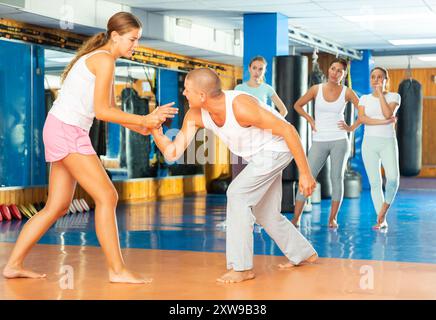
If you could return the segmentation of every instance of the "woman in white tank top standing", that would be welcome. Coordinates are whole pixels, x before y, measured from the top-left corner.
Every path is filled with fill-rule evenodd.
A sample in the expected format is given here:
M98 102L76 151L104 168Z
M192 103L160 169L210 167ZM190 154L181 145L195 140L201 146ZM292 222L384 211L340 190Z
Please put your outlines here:
M347 72L347 62L342 59L336 59L330 65L328 72L328 79L327 83L312 86L294 105L294 109L309 122L313 131L313 142L308 155L309 164L314 178L318 175L330 155L331 162L332 200L329 221L329 227L334 228L338 227L337 220L337 216L343 197L344 174L350 149L347 132L354 130L361 124L357 120L352 126L348 126L344 120L344 112L347 103L351 101L357 110L359 99L353 90L342 85L342 81ZM301 215L305 202L305 198L302 194L298 193L296 199L293 222L298 227ZM302 108L311 100L315 100L315 120Z
M24 269L24 259L32 247L43 235L53 223L67 212L73 197L77 181L95 201L95 222L97 236L106 258L110 282L135 283L146 283L152 281L129 271L126 267L121 253L115 213L118 199L117 191L109 179L93 148L88 134L94 118L110 122L118 123L130 129L143 134L149 134L149 129L160 127L165 120L174 116L178 110L167 105L157 108L153 113L143 116L125 113L118 109L115 104L113 83L114 79L115 59L122 57L131 57L141 35L142 30L140 21L130 13L120 12L109 18L106 32L100 33L89 39L79 50L76 56L68 66L62 76L63 82L62 87L45 123L43 133L46 161L51 163L49 182L48 199L45 207L28 221L20 233L8 262L3 271L4 278L44 278L46 275Z
M398 146L395 129L396 114L401 103L401 96L397 93L392 93L387 91L387 87L389 79L388 72L385 68L379 67L375 67L370 74L370 82L373 93L361 96L359 103L359 118L365 126L364 138L362 144L362 156L370 184L372 201L377 215L377 222L374 227L377 229L387 228L386 216L387 212L395 197L399 186L399 163ZM386 179L386 190L384 195L382 188L381 164L383 165Z

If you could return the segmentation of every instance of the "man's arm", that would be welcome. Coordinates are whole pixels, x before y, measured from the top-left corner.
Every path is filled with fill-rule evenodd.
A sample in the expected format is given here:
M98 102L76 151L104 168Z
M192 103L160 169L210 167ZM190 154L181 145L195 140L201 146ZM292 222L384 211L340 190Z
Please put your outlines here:
M153 129L151 132L157 146L161 151L167 161L175 161L181 157L195 136L197 129L204 127L202 122L201 115L201 110L195 109L190 109L186 114L183 123L182 127L173 142L167 137L163 133L162 129Z
M233 101L233 108L236 119L242 127L254 126L261 129L269 130L274 135L283 137L296 162L300 175L299 189L306 196L311 195L316 185L316 183L313 177L303 148L298 134L294 126L283 120L275 116L260 106L257 100L247 95L240 95Z

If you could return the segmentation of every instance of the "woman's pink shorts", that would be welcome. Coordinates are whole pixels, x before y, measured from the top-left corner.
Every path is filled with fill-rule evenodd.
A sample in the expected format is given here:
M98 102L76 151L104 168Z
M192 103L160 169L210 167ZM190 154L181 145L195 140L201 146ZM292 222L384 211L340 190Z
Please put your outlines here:
M43 131L43 138L45 149L45 154L46 162L53 162L61 160L71 153L78 153L88 155L97 154L93 148L88 132L80 127L64 123L53 115L49 113L46 120Z

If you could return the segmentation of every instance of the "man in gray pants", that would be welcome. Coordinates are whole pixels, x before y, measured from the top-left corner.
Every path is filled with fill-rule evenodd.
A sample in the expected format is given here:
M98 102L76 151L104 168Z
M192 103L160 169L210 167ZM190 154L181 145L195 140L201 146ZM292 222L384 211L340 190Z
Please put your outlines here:
M310 171L308 163L297 132L278 112L272 113L253 96L237 91L222 91L219 78L213 70L203 68L191 71L186 77L184 94L189 102L190 109L186 114L182 128L173 142L163 134L161 129L151 131L155 141L167 160L174 161L181 156L194 137L198 128L211 129L229 148L232 152L248 161L248 165L229 186L227 193L227 222L226 245L227 272L216 281L226 283L233 283L253 279L253 225L255 221L261 225L284 253L288 260L279 267L286 268L306 262L314 262L317 257L316 251L288 219L280 213L282 190L281 179L282 171L294 157L300 172L299 189L306 197L313 192L316 183Z

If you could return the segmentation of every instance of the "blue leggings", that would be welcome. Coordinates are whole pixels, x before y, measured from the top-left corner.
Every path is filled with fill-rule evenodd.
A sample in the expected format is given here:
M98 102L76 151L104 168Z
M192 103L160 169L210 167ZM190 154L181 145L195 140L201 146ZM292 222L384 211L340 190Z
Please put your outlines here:
M381 210L383 203L391 204L393 202L399 186L399 171L398 148L396 137L389 138L381 137L365 136L362 143L362 156L371 187L371 196L377 215ZM381 170L380 169L382 163L384 169L386 178L385 195L383 195Z

